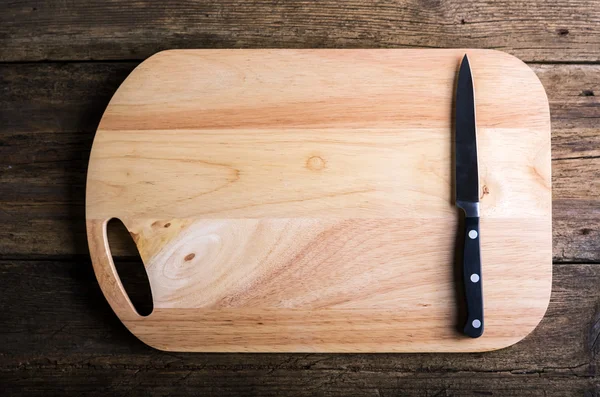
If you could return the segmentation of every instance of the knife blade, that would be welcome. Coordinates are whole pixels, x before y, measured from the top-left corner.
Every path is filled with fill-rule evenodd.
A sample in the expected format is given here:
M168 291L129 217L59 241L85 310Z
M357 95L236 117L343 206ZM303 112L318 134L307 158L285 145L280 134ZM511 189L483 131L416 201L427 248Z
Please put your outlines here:
M464 240L462 262L462 269L465 292L467 315L467 320L463 330L465 334L474 338L480 337L483 333L484 327L480 245L479 210L479 182L476 131L475 98L472 74L468 58L465 53L460 66L456 93L455 136L455 176L456 206L461 209L464 214L464 230L458 231Z

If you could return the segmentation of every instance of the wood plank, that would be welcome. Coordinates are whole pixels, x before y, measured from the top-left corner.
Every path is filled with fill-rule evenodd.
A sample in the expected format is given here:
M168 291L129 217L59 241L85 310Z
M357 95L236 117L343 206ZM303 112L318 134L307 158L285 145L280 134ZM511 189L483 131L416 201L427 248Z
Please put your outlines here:
M240 0L208 1L181 0L166 7L162 3L143 1L128 3L98 0L82 2L45 2L40 0L14 1L5 0L0 18L0 61L143 59L160 50L175 48L294 48L436 47L492 48L507 51L527 61L579 61L594 62L600 60L600 8L597 3L574 0L551 2L541 0L522 2L505 2L469 0L387 0L374 3L356 0L341 3L334 0L311 2L305 0L245 2Z
M0 66L0 86L11 87L0 99L0 165L3 190L0 206L0 221L5 225L0 234L0 255L7 256L20 255L31 256L88 254L85 232L85 181L90 149L97 126L110 99L120 84L138 63L97 64L36 64ZM125 254L122 248L115 247L115 252ZM116 238L116 245L120 245L124 238Z
M593 265L555 265L552 298L545 318L531 334L514 346L494 352L471 354L216 354L194 354L161 352L145 346L126 330L103 298L88 261L0 261L0 282L5 288L0 296L0 307L4 307L0 330L0 380L6 395L17 394L21 391L73 394L97 390L121 395L131 390L134 394L163 394L165 385L178 383L181 394L192 392L225 395L241 395L249 393L302 395L306 392L329 394L337 393L350 394L354 390L361 395L386 395L436 395L473 395L488 390L500 395L567 396L599 392L600 312L600 267Z
M600 157L600 69L598 65L531 65L545 87L551 109L552 123L552 156L554 161L581 158Z
M595 65L535 65L534 68L546 89L551 109L552 123L553 189L553 255L555 260L564 261L597 261L600 257L600 173L600 69Z
M112 94L137 63L89 63L0 65L0 84L11 88L0 99L0 119L9 121L0 123L0 180L6 188L0 198L0 219L4 225L0 232L0 254L4 257L88 255L83 214L85 169L95 128ZM549 98L552 118L553 194L553 256L555 261L600 261L600 197L597 174L600 166L597 149L600 145L600 65L531 65L545 87ZM124 238L116 238L114 252L118 256L134 255L121 244Z
M485 373L475 372L455 373L451 371L444 373L424 371L415 373L398 370L381 373L368 370L364 372L353 367L340 369L316 370L259 369L240 367L225 368L155 369L151 368L133 369L120 367L92 369L78 367L60 369L46 368L4 371L0 376L3 383L4 396L38 395L85 396L104 396L108 394L116 396L187 396L191 395L214 396L308 396L355 396L360 397L401 396L412 397L435 396L458 396L553 397L596 397L600 391L600 379L567 375L552 376L546 373Z

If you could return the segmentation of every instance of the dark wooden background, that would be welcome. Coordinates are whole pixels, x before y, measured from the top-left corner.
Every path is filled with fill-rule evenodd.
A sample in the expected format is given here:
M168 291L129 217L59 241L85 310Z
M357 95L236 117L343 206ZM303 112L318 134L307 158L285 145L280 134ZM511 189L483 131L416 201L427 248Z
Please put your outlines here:
M152 2L143 0L35 1L0 0L0 395L244 395L472 396L600 396L600 65L600 1L568 0L491 1L460 0L302 1L181 0ZM513 347L485 354L170 354L146 347L124 328L103 298L92 271L85 238L84 201L86 166L95 128L113 92L138 63L159 50L171 48L257 48L262 47L314 48L410 47L429 48L456 47L493 48L514 54L529 64L546 87L552 113L553 219L554 276L552 298L546 317L532 334ZM121 262L127 263L135 253L123 243L115 251Z

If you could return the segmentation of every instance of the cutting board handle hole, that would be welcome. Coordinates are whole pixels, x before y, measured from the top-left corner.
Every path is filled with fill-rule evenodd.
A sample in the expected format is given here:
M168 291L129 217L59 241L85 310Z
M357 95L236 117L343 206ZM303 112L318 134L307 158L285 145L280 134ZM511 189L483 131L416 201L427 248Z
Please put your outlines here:
M147 316L151 314L153 310L153 301L151 289L148 276L144 265L134 240L126 227L121 220L114 218L107 222L106 229L107 237L111 252L122 254L120 255L113 255L113 260L117 274L129 299L140 316Z

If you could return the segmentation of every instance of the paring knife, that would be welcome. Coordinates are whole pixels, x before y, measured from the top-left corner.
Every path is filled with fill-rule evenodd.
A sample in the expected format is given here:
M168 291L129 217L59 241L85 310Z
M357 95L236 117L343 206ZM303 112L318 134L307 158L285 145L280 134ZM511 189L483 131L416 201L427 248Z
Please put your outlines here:
M465 229L458 232L464 234L464 248L462 260L464 285L467 308L467 321L464 327L464 333L471 337L476 338L481 336L484 329L482 283L480 247L479 212L479 186L474 91L472 75L467 55L464 55L459 71L456 98L455 139L455 170L456 206L464 211L465 219Z

